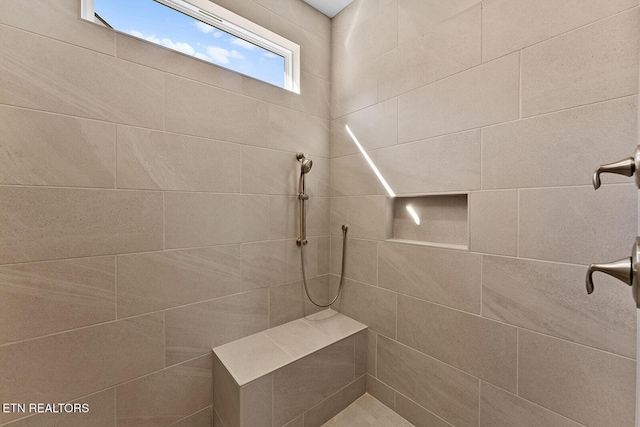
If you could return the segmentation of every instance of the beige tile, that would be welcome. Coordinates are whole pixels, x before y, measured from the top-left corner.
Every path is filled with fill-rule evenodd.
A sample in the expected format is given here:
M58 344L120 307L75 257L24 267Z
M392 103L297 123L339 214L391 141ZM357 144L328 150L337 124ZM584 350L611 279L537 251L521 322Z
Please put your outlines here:
M242 1L230 0L219 0L215 3L220 6L265 28L269 28L270 21L272 15L267 8L261 6L254 1L246 0Z
M274 195L269 197L270 232L269 236L271 240L278 239L297 238L299 235L300 203L297 196ZM306 212L306 235L312 237L329 235L329 223L330 199L326 197L313 197L305 202Z
M372 62L397 46L398 21L397 16L397 1L393 0L379 5L375 13L355 25L339 25L332 31L331 70L333 79L354 69L365 66L376 66Z
M320 37L304 28L289 21L276 14L271 14L271 30L293 42L300 45L300 69L308 72L329 82L330 78L331 45L329 41Z
M481 177L480 171L481 151L481 144L480 131L476 130L405 144L378 150L376 159L378 168L396 194L424 193L448 191L458 191L479 189Z
M276 370L292 362L294 358L286 352L271 339L262 333L253 334L215 348L214 353L232 377L235 385L243 386Z
M3 2L0 6L0 23L15 27L51 38L80 46L110 55L115 54L115 31L88 22L80 19L80 6L76 0L64 0L56 2L51 2L44 0L32 0L26 8L24 4L12 2Z
M346 244L346 255L344 271L344 277L346 278L373 285L377 285L377 242L373 241L348 238ZM343 237L331 237L331 273L336 276L340 277L342 269Z
M176 251L170 251L128 255L120 256L118 260L118 317L124 317L142 313L160 310L237 293L254 287L250 285L245 286L241 279L241 259L240 246L234 245Z
M638 0L617 0L602 2L596 0L578 1L573 0L557 3L552 0L544 0L540 2L532 3L525 0L490 0L483 3L483 57L486 61L534 44L638 5Z
M369 329L358 332L354 336L354 340L355 352L354 356L355 360L355 377L357 378L366 374L367 368L367 363L369 348Z
M349 317L335 311L329 308L323 311L313 314L304 317L304 321L326 334L334 341L342 340L350 336L367 329L367 326Z
M105 324L0 347L0 365L11 368L0 373L0 382L3 386L0 390L0 399L4 402L65 402L163 368L164 364L163 349L163 315L158 313ZM1 414L0 423L9 421L18 417L11 414Z
M398 102L399 113L398 136L399 142L407 142L517 119L519 115L519 54L513 54L401 95Z
M0 198L3 202L0 211L0 221L5 225L0 233L0 263L8 263L111 254L162 249L162 195L158 193L103 190L90 190L51 188L28 188L2 187L0 191Z
M213 359L213 406L217 417L214 417L214 425L217 427L240 427L240 388L233 378L214 352Z
M470 250L478 252L517 256L518 191L492 191L472 192L469 196L469 210Z
M0 110L0 140L4 153L0 183L5 184L15 184L114 188L115 180L115 126L104 123L2 106Z
M589 296L580 285L584 282L585 268L580 266L488 256L483 258L483 316L518 326L633 358L636 358L636 309L629 303L629 290L615 279L605 275L595 276L597 292Z
M119 188L152 189L194 191L205 191L221 193L240 193L241 183L241 150L239 145L220 142L137 128L118 126L117 162L117 184Z
M366 391L376 399L382 403L389 408L394 409L395 405L395 396L396 394L394 390L376 379L370 375L366 375Z
M304 427L304 414L285 424L283 427Z
M315 313L321 310L310 302L303 289L302 281L293 282L275 286L269 288L270 320L269 324L271 328L293 320L298 319L306 315ZM322 303L328 302L329 279L329 275L325 275L307 279L310 294L315 301Z
M33 34L2 26L0 32L2 58L0 72L0 88L3 93L3 103L23 107L159 129L163 126L163 106L164 77L162 73L101 54Z
M378 336L378 379L387 384L410 399L456 426L477 426L478 422L479 392L479 382L476 378L387 338Z
M481 409L480 418L482 427L510 427L515 425L525 427L536 427L540 426L559 427L579 427L579 424L544 408L484 382L481 382Z
M447 20L478 3L480 0L454 0L446 2L442 2L435 0L398 0L398 39L400 44L430 29L438 24Z
M268 211L268 196L250 195L252 196L196 193L172 193L165 193L165 220L166 248L172 248L191 247L264 240L268 239L269 227L269 217L264 213Z
M359 153L336 158L330 160L330 187L332 196L369 195L373 195L378 194L379 181L369 164L362 154ZM376 153L372 153L370 156L376 164Z
M333 308L339 309L341 313L368 326L371 330L395 339L396 319L396 298L397 294L380 288L345 279L342 292L340 297ZM340 280L339 276L332 276L332 293L337 292L338 285Z
M273 374L274 385L273 408L273 424L279 426L287 423L341 389L354 380L354 343L353 338L349 337L284 367Z
M210 427L214 425L212 405L194 414L187 417L182 420L177 422L170 425L172 427Z
M479 4L466 11L419 35L408 40L397 48L381 57L379 61L378 93L379 99L384 100L481 64L481 8Z
M168 425L211 405L212 399L212 358L210 354L202 357L152 374L130 382L119 385L116 389L117 426L147 426Z
M592 187L576 187L528 190L521 190L519 204L519 253L520 257L584 264L595 262L607 262L629 256L629 249L637 229L637 190L632 184L607 187L605 191L594 192Z
M344 410L366 392L366 381L364 376L362 376L322 402L304 413L304 427L319 427Z
M413 298L400 295L398 299L398 316L397 329L398 341L446 363L515 393L517 385L517 345L516 328Z
M313 161L313 168L307 177L306 182L306 192L312 197L330 197L330 168L329 159L318 157L314 157L310 159ZM294 195L295 193L297 196L298 183L298 179L296 179ZM299 179L300 166L299 164L298 167L297 174Z
M376 378L377 355L376 357L377 347L377 334L370 329L367 329L368 338L367 361L367 373L372 376Z
M220 417L217 413L215 408L213 408L213 427L225 427ZM215 395L215 388L214 390L214 397Z
M333 198L331 202L331 212L330 216L331 226L331 234L334 236L342 236L342 232L341 228L343 224L348 224L348 237L381 240L385 239L386 235L386 228L385 221L387 200L385 196L361 196L357 197L341 197Z
M344 71L340 76L333 79L331 83L331 94L330 98L331 108L331 118L337 118L372 105L377 103L377 68L368 64L364 66Z
M375 16L379 9L379 1L361 0L354 0L347 5L342 11L332 18L332 40L334 40L336 31L343 33L347 31L349 27L355 27Z
M630 151L637 141L637 97L632 97L559 112L483 129L482 154L482 183L484 189L558 186L571 185L590 185L593 171L601 164L629 156ZM628 182L628 178L611 175L603 179L605 183L620 182Z
M357 154L360 150L346 130L347 124L365 150L370 150L395 145L397 141L397 128L398 124L397 107L397 98L392 98L365 108L331 121L331 136L330 153L332 158L350 154Z
M332 343L331 339L328 335L313 327L301 319L293 321L268 330L263 333L295 359L299 359Z
M638 93L638 66L640 38L640 11L634 9L526 49L522 53L522 116L529 116Z
M328 121L313 115L308 114L287 108L271 104L269 107L269 147L275 149L293 152L303 152L311 156L329 157L329 150L330 125ZM286 2L289 3L301 3L299 2Z
M395 410L397 413L417 427L450 427L451 425L427 410L399 393L396 393L396 401Z
M405 427L413 426L396 413L382 404L369 394L364 394L335 417L322 426L327 427L349 427L357 425L368 426Z
M242 192L247 193L272 194L292 195L297 193L301 166L294 153L244 146L242 148ZM306 178L308 181L314 178L311 171Z
M191 305L166 311L166 365L172 365L208 353L212 348L261 331L268 328L268 300L267 290L257 290L249 292Z
M311 6L303 2L295 1L265 0L254 0L259 4L274 12L283 18L300 26L327 41L331 41L331 19Z
M635 415L635 361L523 330L519 331L519 396L587 425L602 425L633 426Z
M273 387L273 375L267 375L243 386L240 391L240 411L241 425L248 427L272 427Z
M0 340L0 344L23 340L62 331L104 322L115 319L115 258L105 257L17 265L0 267Z
M264 102L214 87L170 75L166 75L166 130L174 132L232 142L236 142L267 147L268 141L263 134L269 125L268 105Z
M380 243L378 250L378 266L379 286L408 295L413 296L473 313L480 313L481 273L481 259L479 255L466 252L404 244ZM464 265L465 269L450 268L455 265Z
M437 195L400 198L394 198L393 217L393 238L397 239L437 243L447 245L455 245L466 248L469 246L468 194L452 194L450 195ZM418 224L412 216L407 208L410 207L420 220Z
M80 399L72 403L86 403L89 407L89 411L85 413L50 413L40 414L24 418L14 422L8 425L15 427L61 427L73 425L80 425L88 427L112 427L116 424L115 413L115 389L111 388Z

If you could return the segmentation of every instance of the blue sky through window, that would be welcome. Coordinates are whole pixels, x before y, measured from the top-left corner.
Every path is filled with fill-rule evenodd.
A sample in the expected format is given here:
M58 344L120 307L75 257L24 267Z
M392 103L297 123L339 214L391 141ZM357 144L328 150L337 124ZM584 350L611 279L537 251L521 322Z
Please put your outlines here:
M167 7L152 0L95 0L95 12L115 29L146 40L270 83L284 88L284 58L272 52Z

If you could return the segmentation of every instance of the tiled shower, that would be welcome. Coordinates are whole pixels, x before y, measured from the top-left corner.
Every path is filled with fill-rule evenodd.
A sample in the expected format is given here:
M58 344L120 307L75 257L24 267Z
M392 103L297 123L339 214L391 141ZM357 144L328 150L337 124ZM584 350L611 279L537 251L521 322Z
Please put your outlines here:
M583 283L588 264L626 257L638 230L638 193L630 178L607 176L598 192L591 185L591 174L600 164L628 157L638 143L640 16L638 0L531 1L523 0L355 0L332 20L299 0L215 0L220 5L302 46L300 95L79 19L79 0L0 0L0 402L87 402L91 410L84 415L0 413L0 426L222 426L212 407L212 348L317 312L302 293L297 235L298 214L296 152L304 151L315 163L308 177L307 273L315 298L328 300L340 279L342 224L349 224L344 291L335 309L368 326L366 391L416 426L623 426L636 425L636 310L628 287L604 275L596 276L596 291L588 297ZM398 234L401 202L422 206L422 227ZM346 131L348 125L398 197L391 199Z

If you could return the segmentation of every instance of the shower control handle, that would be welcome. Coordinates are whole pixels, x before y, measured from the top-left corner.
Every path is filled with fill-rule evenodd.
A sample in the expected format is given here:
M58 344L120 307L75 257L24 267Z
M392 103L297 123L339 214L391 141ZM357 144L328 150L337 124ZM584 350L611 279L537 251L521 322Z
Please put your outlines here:
M640 170L640 146L637 146L634 156L612 163L602 165L594 172L592 181L594 189L598 189L601 185L600 173L613 173L630 177L634 175L636 171ZM636 174L636 184L640 189L640 174Z
M638 284L640 265L640 237L636 237L636 239L632 249L632 253L631 257L627 257L610 263L602 264L591 264L587 270L586 279L586 287L588 295L594 292L593 278L592 277L594 272L603 272L625 283L633 288L633 295L634 299L638 304Z

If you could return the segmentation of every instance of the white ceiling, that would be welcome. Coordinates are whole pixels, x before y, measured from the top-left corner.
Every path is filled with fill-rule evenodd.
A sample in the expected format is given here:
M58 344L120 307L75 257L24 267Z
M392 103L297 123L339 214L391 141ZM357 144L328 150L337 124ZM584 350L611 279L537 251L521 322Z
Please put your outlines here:
M332 18L349 4L350 4L352 0L303 0L329 17Z

